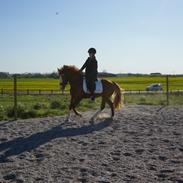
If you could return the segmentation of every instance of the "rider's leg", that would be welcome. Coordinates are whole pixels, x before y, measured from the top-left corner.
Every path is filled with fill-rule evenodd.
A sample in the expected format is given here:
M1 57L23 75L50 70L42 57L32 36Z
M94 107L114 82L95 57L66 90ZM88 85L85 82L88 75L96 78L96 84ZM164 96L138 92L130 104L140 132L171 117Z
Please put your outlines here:
M87 90L91 91L89 90L91 90L90 80L91 79L87 78L86 79Z
M91 80L90 83L90 88L91 96L91 100L93 100L94 102L95 98L94 94L95 88L95 80Z
M95 100L94 94L95 88L95 80L93 78L87 77L86 78L87 89L89 90L91 96L91 100Z

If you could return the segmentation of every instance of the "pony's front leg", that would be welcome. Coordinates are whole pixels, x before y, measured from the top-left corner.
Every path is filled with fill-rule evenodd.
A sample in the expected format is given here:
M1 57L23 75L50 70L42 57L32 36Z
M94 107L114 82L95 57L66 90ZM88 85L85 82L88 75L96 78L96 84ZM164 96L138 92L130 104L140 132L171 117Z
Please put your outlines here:
M75 114L81 117L83 116L74 108L79 104L79 103L81 100L81 98L78 98L71 96L71 101L69 106L69 110L66 118L66 121L70 121L70 118L71 110L73 110Z
M82 117L81 113L80 113L74 108L80 103L81 99L82 98L78 98L78 97L74 99L73 102L73 106L72 104L73 107L72 108L74 112L77 116Z
M65 121L67 122L71 121L70 120L71 111L73 103L73 98L71 96L71 99L68 112L67 116Z
M70 116L71 110L69 110L65 121L68 122L70 121Z
M82 117L82 114L78 112L74 107L73 110L74 112L77 116Z

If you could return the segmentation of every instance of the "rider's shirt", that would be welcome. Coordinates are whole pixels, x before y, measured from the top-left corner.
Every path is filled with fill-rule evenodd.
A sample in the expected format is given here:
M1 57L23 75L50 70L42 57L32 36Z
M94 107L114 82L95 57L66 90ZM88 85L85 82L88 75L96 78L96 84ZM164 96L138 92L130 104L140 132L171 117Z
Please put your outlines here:
M98 69L98 65L97 61L95 57L93 58L88 57L88 58L80 70L82 71L83 70L86 68L85 72L86 78L91 79L97 80L95 79L97 79Z

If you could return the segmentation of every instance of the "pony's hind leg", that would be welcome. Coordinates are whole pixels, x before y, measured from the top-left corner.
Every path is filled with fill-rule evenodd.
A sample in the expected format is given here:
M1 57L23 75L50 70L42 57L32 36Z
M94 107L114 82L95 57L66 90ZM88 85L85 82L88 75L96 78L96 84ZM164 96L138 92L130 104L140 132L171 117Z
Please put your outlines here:
M101 112L105 107L106 101L107 100L103 97L102 96L101 109L100 108Z
M101 111L102 110L98 110L92 117L89 122L90 124L94 124L94 120L98 115Z
M114 115L114 107L112 101L109 99L106 100L106 101L109 106L110 106L111 110L111 119Z
M100 110L97 111L93 116L90 121L91 124L95 123L94 122L94 120L98 115L105 107L105 104L106 102L104 97L102 97L102 100Z

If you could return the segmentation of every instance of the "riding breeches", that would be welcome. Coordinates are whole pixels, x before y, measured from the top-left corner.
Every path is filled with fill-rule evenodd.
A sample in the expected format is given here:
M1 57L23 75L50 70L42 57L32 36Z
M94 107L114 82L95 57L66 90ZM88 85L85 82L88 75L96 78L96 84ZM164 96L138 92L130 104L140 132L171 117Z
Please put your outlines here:
M86 82L88 90L91 92L92 95L94 92L96 87L95 84L96 79L90 78L86 78Z

